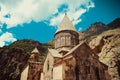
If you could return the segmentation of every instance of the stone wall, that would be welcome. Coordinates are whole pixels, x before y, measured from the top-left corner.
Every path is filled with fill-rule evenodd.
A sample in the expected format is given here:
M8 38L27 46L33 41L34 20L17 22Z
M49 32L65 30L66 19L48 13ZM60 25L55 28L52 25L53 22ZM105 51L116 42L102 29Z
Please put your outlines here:
M62 72L63 68L62 64L61 64L57 66L54 66L53 71L53 80L63 80L63 74L62 76L63 70Z
M64 61L64 68L63 66L64 72L63 71L64 74L64 78L63 76L64 79L62 80L76 80L75 68L76 62L74 58L75 57L70 57L72 58L66 59Z
M98 56L94 54L90 48L84 43L74 50L73 51L70 55L65 56L62 60L59 61L61 62L54 64L58 66L62 65L62 71L64 71L60 73L62 73L62 78L64 78L61 80L110 80L110 77L107 70L108 67L104 64L102 63L98 60ZM61 70L60 67L56 67L56 69L53 69L59 71ZM60 76L61 75L58 71L57 74L58 72ZM55 80L57 80L56 78Z
M100 62L97 57L94 56L96 56L92 51L86 44L82 44L77 50L73 52L73 56L75 57L76 61L76 66L75 70L76 76L76 80L111 80L107 77L106 79L106 76L108 76L105 71L107 70L107 66Z
M28 65L21 74L21 79L19 80L27 80L28 75L28 71L29 67Z
M53 73L53 68L54 60L53 56L48 52L48 54L45 60L43 68L44 78L44 80L51 80L53 78L53 74L52 71Z
M33 62L35 63L32 62L30 63L29 64L28 75L28 79L26 80L40 80L41 76L42 68L42 64L41 63L37 63Z

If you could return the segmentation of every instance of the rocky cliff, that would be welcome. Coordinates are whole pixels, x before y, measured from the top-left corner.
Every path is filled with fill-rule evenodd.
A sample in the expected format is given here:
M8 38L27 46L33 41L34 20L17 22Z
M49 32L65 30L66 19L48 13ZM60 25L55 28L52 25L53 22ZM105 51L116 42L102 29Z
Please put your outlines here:
M84 31L80 33L80 41L87 41L87 42L89 45L98 56L99 54L99 60L107 65L108 65L108 71L111 76L112 80L120 80L120 20L119 18L115 20L109 24L105 25L101 23L96 23L91 25L87 31Z
M11 46L5 46L7 47L0 48L0 80L20 80L20 75L23 69L26 67L28 59L32 50L36 47L40 50L40 55L45 55L46 52L48 47L52 47L52 45L50 44L40 44L39 42L31 40L21 40L17 41L10 45Z

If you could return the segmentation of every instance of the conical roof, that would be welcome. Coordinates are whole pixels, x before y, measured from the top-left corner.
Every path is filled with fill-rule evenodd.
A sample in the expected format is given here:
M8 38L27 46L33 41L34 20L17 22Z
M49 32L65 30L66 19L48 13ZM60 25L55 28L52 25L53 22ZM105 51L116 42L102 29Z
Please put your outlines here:
M38 49L36 48L30 53L39 53Z
M76 30L72 23L68 17L66 13L62 21L59 26L58 31L57 29L56 33L64 30L69 30L76 31Z

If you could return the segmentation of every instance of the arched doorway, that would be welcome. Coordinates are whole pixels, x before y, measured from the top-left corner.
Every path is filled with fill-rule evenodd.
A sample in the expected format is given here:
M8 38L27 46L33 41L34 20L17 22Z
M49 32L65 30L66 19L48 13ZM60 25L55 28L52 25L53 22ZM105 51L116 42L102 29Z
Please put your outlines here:
M75 68L76 80L77 80L81 79L79 77L80 74L79 73L80 69L79 71L79 66L76 66Z
M100 80L99 69L97 68L95 68L95 72L97 80Z

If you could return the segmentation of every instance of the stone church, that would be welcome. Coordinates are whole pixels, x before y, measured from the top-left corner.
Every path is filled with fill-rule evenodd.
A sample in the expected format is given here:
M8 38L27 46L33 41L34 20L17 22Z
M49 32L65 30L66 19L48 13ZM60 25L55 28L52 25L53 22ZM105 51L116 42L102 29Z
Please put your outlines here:
M79 43L79 35L72 23L68 17L66 13L62 21L59 26L59 27L54 36L55 38L54 40L55 44L55 48L53 49L48 49L48 52L45 58L43 64L39 57L39 52L36 47L32 52L31 56L30 57L28 66L26 66L26 67L21 74L21 80L110 80L110 77L107 71L107 66L99 61L99 57L95 54L87 44L88 43L82 42Z

